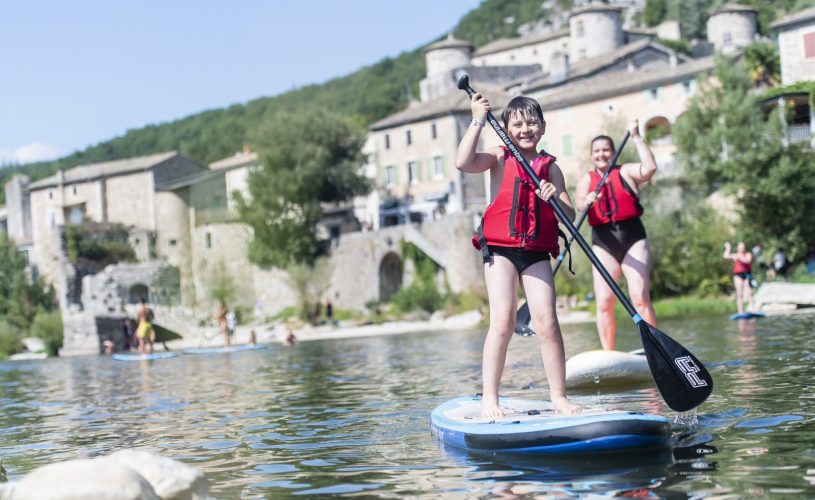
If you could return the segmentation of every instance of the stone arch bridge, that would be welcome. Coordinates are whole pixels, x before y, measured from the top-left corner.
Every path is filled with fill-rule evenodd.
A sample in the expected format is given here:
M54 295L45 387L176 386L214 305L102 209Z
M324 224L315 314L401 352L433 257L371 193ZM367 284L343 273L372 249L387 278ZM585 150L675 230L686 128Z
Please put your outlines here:
M479 253L471 245L475 222L472 214L451 214L440 220L388 227L374 232L344 234L332 254L332 277L328 296L336 306L349 309L363 309L367 303L385 301L405 284L406 264L402 251L401 241L412 243L439 265L451 291L458 293L472 291L479 287L483 288L483 269Z

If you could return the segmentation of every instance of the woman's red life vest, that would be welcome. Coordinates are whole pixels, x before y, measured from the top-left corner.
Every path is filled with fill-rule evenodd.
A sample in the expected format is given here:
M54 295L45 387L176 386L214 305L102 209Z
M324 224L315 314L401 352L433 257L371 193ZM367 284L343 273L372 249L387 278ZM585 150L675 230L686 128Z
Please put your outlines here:
M532 251L545 251L554 256L559 255L558 234L558 221L551 206L535 194L536 185L507 148L502 148L504 152L505 168L499 191L493 202L486 209L478 233L473 239L473 245L484 254L485 262L489 261L486 245L521 248ZM549 180L551 166L556 158L542 151L532 163L532 168L541 180Z
M742 273L751 274L751 263L740 260L737 255L734 261L732 274Z
M621 176L619 165L613 167L607 179L600 192L600 196L590 208L588 217L590 226L599 226L613 221L617 222L637 218L641 216L643 212L638 196L629 186ZM590 192L595 191L602 178L602 173L595 170L590 172Z

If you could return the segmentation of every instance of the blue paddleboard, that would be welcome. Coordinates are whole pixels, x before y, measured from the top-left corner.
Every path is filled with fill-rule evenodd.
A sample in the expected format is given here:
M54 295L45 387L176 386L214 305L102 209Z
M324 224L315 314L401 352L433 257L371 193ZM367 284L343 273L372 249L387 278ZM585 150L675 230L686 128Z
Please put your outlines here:
M132 354L120 353L116 353L112 355L112 359L119 361L132 361L151 360L171 358L178 356L175 352L157 352L159 353L144 354L140 354L136 353Z
M183 349L182 352L186 354L207 354L228 353L253 350L263 349L267 348L267 344L256 344L252 345L248 344L240 345L214 347L192 348Z
M474 451L532 454L576 454L629 449L662 447L668 445L671 429L670 421L665 417L634 412L621 411L587 410L578 415L564 415L555 413L550 402L507 398L500 398L500 406L506 413L505 417L493 420L481 416L481 398L476 396L452 399L435 408L431 414L431 433L447 445Z
M765 313L758 311L754 311L756 312L751 312L737 313L730 316L731 321L732 320L747 319L767 317Z

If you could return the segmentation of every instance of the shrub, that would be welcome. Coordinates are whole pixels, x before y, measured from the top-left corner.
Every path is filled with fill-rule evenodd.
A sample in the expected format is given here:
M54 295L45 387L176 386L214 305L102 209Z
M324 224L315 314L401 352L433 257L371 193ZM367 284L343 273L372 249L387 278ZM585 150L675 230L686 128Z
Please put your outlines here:
M59 310L48 312L41 310L33 319L30 329L30 334L34 337L42 339L44 342L49 356L57 356L59 350L63 345L63 324Z

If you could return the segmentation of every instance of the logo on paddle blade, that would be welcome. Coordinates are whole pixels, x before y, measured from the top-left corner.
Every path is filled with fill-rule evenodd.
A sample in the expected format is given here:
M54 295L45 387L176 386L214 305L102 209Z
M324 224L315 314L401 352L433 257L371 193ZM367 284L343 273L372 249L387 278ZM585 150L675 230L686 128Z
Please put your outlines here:
M706 381L698 377L697 373L701 370L690 356L682 356L684 357L675 358L674 362L684 375L692 387L697 388L704 387L708 385Z

